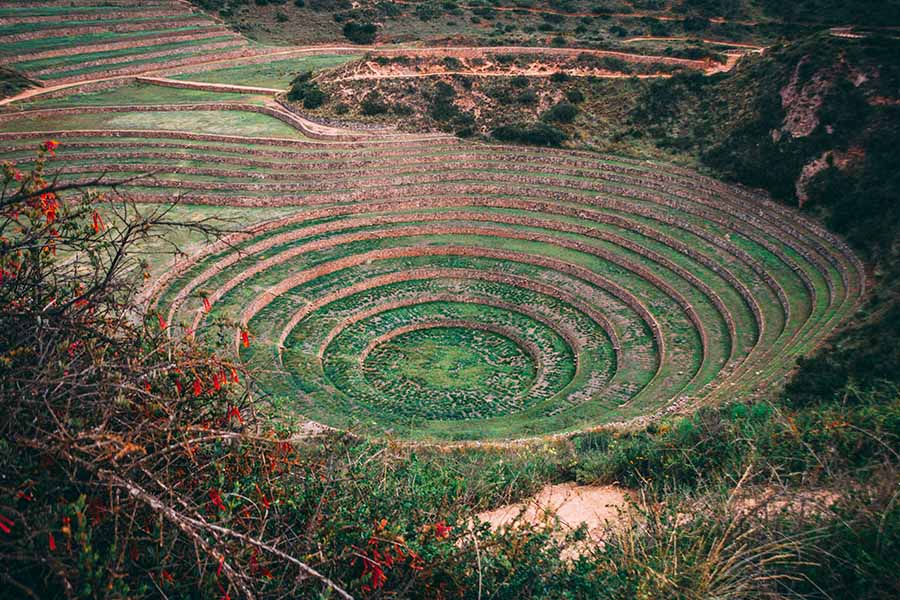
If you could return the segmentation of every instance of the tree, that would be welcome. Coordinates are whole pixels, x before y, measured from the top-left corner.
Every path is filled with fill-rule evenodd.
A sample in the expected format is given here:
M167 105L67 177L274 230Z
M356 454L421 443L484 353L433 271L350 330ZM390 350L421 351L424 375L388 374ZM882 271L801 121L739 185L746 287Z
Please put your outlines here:
M575 118L579 112L578 107L573 104L566 102L562 102L553 106L542 115L542 120L547 121L563 123L571 123Z

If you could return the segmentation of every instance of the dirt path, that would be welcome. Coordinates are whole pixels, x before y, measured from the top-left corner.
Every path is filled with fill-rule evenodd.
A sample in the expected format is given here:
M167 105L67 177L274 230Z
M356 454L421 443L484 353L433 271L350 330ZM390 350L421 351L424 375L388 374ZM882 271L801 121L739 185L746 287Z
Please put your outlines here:
M633 522L632 505L635 497L632 491L618 486L583 486L569 482L544 487L538 494L522 502L511 504L476 514L479 520L489 523L492 529L514 526L518 523L535 526L559 524L563 534L585 524L590 540L595 543L601 542L611 530L628 526Z
M423 73L377 73L353 75L329 80L329 82L357 81L362 80L401 79L413 79L453 75L457 75L477 77L507 77L519 75L524 75L530 77L550 77L554 72L539 71L524 69L511 69L507 71L438 71ZM564 69L559 69L574 77L593 77L607 79L620 79L635 78L642 79L669 78L672 74L664 73L640 74L631 74L611 72L575 72Z

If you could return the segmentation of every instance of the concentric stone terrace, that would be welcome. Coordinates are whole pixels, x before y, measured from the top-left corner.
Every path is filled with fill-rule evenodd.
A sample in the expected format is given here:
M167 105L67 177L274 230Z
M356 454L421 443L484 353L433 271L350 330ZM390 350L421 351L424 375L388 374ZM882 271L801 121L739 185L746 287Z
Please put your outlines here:
M331 426L439 440L517 438L558 433L651 416L689 403L747 396L775 382L853 310L865 284L862 266L841 241L791 210L678 167L586 153L489 146L442 138L389 137L371 141L256 139L168 131L55 131L65 141L59 152L79 175L91 176L80 165L127 175L154 171L154 176L130 186L133 198L160 201L173 191L187 192L194 203L294 207L288 215L250 227L177 262L147 294L152 307L213 343L222 343L213 322L222 316L234 325L224 330L230 346L261 373L260 387L285 416L312 419ZM14 158L43 134L19 133L5 156ZM251 333L249 349L239 343L241 326Z

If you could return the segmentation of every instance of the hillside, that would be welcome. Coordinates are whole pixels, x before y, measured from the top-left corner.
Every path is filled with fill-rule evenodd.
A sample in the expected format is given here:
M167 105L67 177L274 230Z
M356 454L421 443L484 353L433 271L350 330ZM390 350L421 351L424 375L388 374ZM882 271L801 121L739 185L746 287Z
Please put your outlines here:
M689 76L652 84L632 114L630 135L648 135L661 147L691 152L720 175L750 186L764 188L781 200L822 217L831 229L841 234L872 261L877 291L860 316L859 326L834 339L834 347L806 364L789 388L792 394L806 398L836 394L851 380L864 387L875 381L897 381L900 371L897 276L900 253L900 208L895 200L900 189L895 142L900 134L900 75L896 58L900 45L896 38L871 37L851 39L823 35L770 50L764 57L744 60L734 72L714 80Z

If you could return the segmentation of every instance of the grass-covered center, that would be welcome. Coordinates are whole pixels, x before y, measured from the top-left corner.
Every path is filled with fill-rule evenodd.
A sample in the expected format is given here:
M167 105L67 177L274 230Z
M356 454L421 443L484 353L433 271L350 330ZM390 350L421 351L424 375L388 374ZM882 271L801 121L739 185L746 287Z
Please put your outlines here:
M514 405L528 389L536 376L536 367L527 351L509 337L482 329L448 326L434 326L402 333L376 346L366 357L364 368L371 385L393 400L414 402L419 395L428 395L433 410L442 411L444 419L463 415L466 408L479 407L492 413L491 407L502 399L507 406Z

